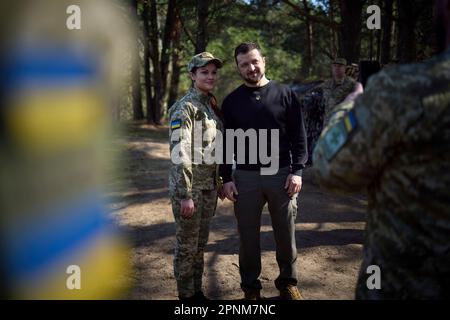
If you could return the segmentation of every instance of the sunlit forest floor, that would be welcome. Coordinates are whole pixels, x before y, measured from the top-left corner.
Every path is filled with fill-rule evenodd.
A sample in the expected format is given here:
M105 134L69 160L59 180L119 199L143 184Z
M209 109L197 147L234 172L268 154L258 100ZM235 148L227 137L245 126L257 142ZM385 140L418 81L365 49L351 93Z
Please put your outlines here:
M124 137L117 139L115 143L117 149L124 151L123 171L114 191L109 194L114 218L129 238L132 247L131 258L133 268L127 277L134 283L128 299L177 299L176 283L173 276L173 256L175 240L175 226L167 190L167 176L170 163L167 126L157 128L143 124L127 125ZM321 190L315 183L311 173L307 169L303 178L303 186L299 200L299 210L296 222L296 236L298 252L298 264L299 286L305 299L353 299L355 286L362 255L363 232L365 223L366 202L364 196L340 196ZM229 201L219 202L217 212L212 222L209 240L205 255L204 291L209 298L230 300L242 298L238 265L239 240L232 206ZM261 277L263 288L262 294L266 297L276 299L278 292L273 284L278 274L278 268L275 257L275 245L267 206L263 211L261 234L262 262L263 267Z

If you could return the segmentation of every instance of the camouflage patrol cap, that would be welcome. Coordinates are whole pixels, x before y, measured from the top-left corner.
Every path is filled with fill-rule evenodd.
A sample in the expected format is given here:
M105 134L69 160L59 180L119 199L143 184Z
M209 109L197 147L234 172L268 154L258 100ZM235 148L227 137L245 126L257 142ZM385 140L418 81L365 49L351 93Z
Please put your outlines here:
M191 72L195 68L202 67L212 62L213 63L218 67L216 68L221 68L223 64L223 62L219 59L214 57L211 53L207 52L202 52L202 53L195 55L191 60L188 65L188 71Z
M332 63L333 64L347 65L347 63L346 59L342 58L335 58Z

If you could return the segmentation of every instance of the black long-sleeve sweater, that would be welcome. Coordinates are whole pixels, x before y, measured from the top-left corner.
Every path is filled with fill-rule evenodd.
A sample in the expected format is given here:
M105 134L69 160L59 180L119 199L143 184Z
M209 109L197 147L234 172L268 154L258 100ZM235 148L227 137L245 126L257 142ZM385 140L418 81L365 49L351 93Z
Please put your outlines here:
M249 129L256 129L258 142L251 146L247 138L245 144L246 159L244 164L238 163L236 169L247 170L258 170L262 167L269 167L270 165L262 165L259 158L256 164L249 164L249 148L258 148L260 136L259 129L279 129L279 168L290 166L293 174L301 175L307 159L307 146L305 129L300 104L295 94L288 86L280 84L272 80L264 86L255 88L242 85L236 89L225 98L222 105L222 111L224 118L224 129L241 129L245 131ZM224 183L231 181L232 164L222 164L219 169ZM271 146L269 132L267 140L267 144L270 157ZM236 160L237 147L235 138L234 156ZM226 147L223 151L226 160ZM224 147L227 139L224 139Z

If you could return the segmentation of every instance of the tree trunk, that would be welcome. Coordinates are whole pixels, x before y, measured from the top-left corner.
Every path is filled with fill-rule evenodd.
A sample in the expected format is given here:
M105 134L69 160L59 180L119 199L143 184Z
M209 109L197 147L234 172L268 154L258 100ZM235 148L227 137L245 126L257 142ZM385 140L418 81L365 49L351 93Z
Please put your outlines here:
M175 18L174 29L173 45L172 56L172 69L170 85L169 92L168 105L169 109L177 100L180 75L181 67L182 67L179 54L181 50L180 42L181 32L182 27L181 22L179 15L178 10Z
M330 28L330 53L333 58L337 55L336 36L336 30L332 28ZM334 0L329 0L330 14L330 23L334 22L334 18L335 14L334 9Z
M376 43L377 41L376 48L376 60L379 61L380 61L381 57L381 30L376 30Z
M132 100L133 116L133 120L140 120L144 119L143 105L142 102L141 84L140 65L140 61L136 61L132 71L133 82L132 85Z
M152 76L150 70L150 38L149 21L149 17L148 2L145 2L143 9L142 14L144 37L143 41L144 43L144 69L145 81L146 103L146 115L147 123L155 123L155 114L153 106L152 80Z
M311 75L312 69L311 69L313 62L313 33L312 24L309 17L310 13L310 10L307 4L307 0L303 0L303 3L304 9L306 13L305 22L306 26L305 30L306 36L306 48L307 50L304 62L302 64L302 74L308 79Z
M159 45L157 13L156 1L151 1L150 6L150 54L152 62L153 72L153 82L154 94L153 98L154 114L154 122L156 125L160 125L161 121L163 105L163 96L164 96L160 65L160 58Z
M414 62L416 57L416 50L415 27L415 21L416 21L414 13L413 2L406 0L397 0L398 14L398 32L397 55L399 63L407 63Z
M346 59L348 63L359 61L360 56L361 38L362 9L363 5L363 1L359 0L341 0L339 2L342 21L340 33L340 55Z
M381 29L377 30L376 31L376 58L375 56L376 61L380 62L381 56L381 38L382 32L381 34ZM381 9L383 6L383 0L378 0L378 5ZM382 8L381 11L382 13Z
M207 44L208 40L207 29L209 10L208 12L211 1L212 0L197 0L198 20L198 25L196 41L195 54L200 53L206 51Z
M120 122L121 117L120 110L121 104L121 100L119 96L117 95L112 95L109 99L109 103L112 107L112 111L111 109L112 115L112 120L115 122Z
M176 4L176 0L169 0L168 5L164 33L162 44L161 55L161 62L160 60L161 68L162 92L165 93L167 88L167 80L169 67L170 57L170 51L172 43L174 36L174 27L176 12L175 8Z
M133 116L133 120L142 120L144 117L142 101L141 86L141 79L140 81L141 76L140 71L141 65L140 60L138 43L139 41L139 36L136 37L135 44L135 53L134 51L135 60L132 66L131 74L132 80L132 102ZM131 16L138 22L137 7L137 0L132 0L131 11L132 9Z
M393 11L393 0L384 0L383 2L382 27L381 53L381 64L386 64L390 62L391 58L391 39L392 33Z

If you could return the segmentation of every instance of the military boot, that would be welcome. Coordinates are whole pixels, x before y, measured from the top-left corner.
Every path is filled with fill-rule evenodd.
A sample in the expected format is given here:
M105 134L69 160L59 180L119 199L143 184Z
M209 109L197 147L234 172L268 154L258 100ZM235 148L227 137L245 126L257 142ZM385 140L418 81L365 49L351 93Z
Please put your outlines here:
M291 285L289 285L284 288L280 290L280 298L283 300L303 300L303 298L300 292L297 287L298 286Z

